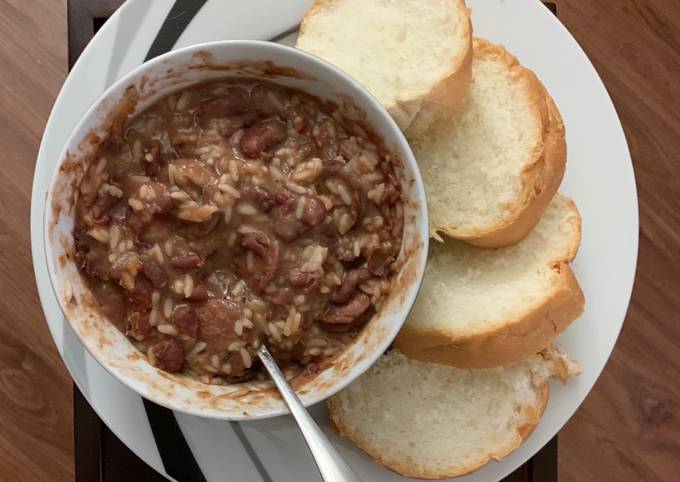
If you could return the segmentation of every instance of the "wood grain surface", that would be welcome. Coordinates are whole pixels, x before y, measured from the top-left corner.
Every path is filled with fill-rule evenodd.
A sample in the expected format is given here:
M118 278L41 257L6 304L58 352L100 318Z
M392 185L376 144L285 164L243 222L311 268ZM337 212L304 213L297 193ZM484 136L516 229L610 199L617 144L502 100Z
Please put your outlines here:
M560 481L668 481L680 479L680 220L680 62L680 2L676 0L562 0L558 2L559 16L589 55L606 84L621 117L633 156L639 193L641 230L639 265L631 307L615 352L592 393L560 434L559 455ZM0 145L3 150L4 175L0 177L0 331L0 481L73 481L72 384L51 340L36 294L31 264L28 226L31 179L42 131L56 94L67 73L66 9L64 0L0 0Z
M41 310L33 277L29 237L29 208L34 165L43 130L53 102L64 79L67 67L65 2L54 0L0 0L0 139L3 173L0 177L0 313L0 481L67 481L73 478L73 444L71 380L54 346Z
M599 381L580 409L560 434L560 482L593 481L680 481L680 175L680 7L680 0L622 0L618 1L566 0L559 3L560 18L583 47L603 79L621 118L634 163L640 207L640 238L638 268L631 306L615 350Z

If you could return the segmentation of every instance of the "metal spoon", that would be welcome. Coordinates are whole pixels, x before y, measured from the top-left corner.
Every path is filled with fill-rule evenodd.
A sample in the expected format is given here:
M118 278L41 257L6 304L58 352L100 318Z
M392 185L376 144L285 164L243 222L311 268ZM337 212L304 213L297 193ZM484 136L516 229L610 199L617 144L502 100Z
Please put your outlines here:
M309 414L286 380L272 356L263 343L256 352L278 389L301 431L314 458L319 471L324 482L363 482L338 453Z

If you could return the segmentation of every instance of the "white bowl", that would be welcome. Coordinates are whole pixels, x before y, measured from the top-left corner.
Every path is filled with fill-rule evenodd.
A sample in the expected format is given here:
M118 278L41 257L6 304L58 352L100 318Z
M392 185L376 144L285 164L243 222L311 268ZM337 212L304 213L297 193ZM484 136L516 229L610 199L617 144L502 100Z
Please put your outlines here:
M305 406L314 404L334 394L360 375L384 352L400 329L414 301L423 277L428 247L428 221L424 188L413 154L397 125L376 99L344 72L316 57L298 50L273 43L254 41L223 41L197 45L170 52L142 65L107 89L88 110L75 128L64 148L48 194L44 232L50 281L66 318L83 343L96 360L122 382L144 397L166 407L195 415L219 419L238 420L270 417L286 413L284 404L269 382L254 382L216 386L159 370L150 365L143 354L102 314L93 295L81 277L74 261L74 209L80 180L97 147L107 135L107 126L123 105L132 107L134 114L142 111L164 95L202 81L227 77L260 78L305 91L322 99L335 102L365 119L389 150L403 160L403 189L406 199L404 210L405 221L402 247L399 257L404 266L393 282L393 288L384 306L365 327L357 338L325 371L295 388Z

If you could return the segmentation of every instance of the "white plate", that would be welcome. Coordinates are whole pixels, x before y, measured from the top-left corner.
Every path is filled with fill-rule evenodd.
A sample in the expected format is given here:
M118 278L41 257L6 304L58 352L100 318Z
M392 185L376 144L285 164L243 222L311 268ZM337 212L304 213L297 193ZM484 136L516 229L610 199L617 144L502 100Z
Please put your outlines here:
M579 406L601 372L618 336L628 305L633 282L637 253L638 229L637 199L631 161L621 126L607 92L588 59L560 22L536 0L467 0L472 9L475 34L503 44L542 79L561 110L567 130L568 154L567 172L561 191L575 199L583 218L583 239L574 267L586 296L586 311L559 340L559 344L580 361L584 373L566 386L554 384L545 416L527 442L512 455L458 481L463 482L496 481L509 474L550 440ZM48 324L56 345L76 383L103 421L131 450L157 470L164 472L140 398L116 380L90 357L63 318L48 281L42 232L46 190L61 148L81 115L104 88L141 63L173 1L130 0L111 18L88 46L66 81L48 121L37 162L32 195L31 222L32 254L38 289ZM288 417L239 424L235 432L234 425L177 414L178 421L208 480L260 481L264 470L276 482L319 480L301 437ZM248 2L228 2L209 0L180 38L176 47L212 40L245 38L268 39L297 25L311 0L252 0ZM346 441L329 433L341 452L366 481L404 480L373 462ZM320 423L327 428L327 414L323 405L312 408Z

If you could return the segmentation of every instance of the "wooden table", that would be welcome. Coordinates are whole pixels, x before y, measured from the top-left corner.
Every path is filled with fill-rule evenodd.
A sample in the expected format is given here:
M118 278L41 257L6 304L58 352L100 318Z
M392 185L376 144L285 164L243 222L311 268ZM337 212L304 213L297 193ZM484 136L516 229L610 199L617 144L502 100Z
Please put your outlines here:
M602 77L620 114L631 149L639 191L641 224L639 266L631 305L619 342L599 382L576 414L560 433L559 474L561 482L600 480L635 481L677 481L680 467L680 358L676 356L680 343L680 179L675 172L680 168L680 2L663 0L559 0L559 18L583 46ZM66 0L0 0L0 142L6 174L0 180L0 328L0 480L37 481L73 481L73 430L82 435L76 438L77 453L88 447L97 454L121 450L119 458L103 457L98 467L112 480L133 480L122 471L135 463L107 434L100 422L92 418L86 433L73 426L73 414L93 415L78 396L72 399L72 385L48 333L38 301L31 268L27 218L34 161L44 124L67 69ZM99 20L93 20L92 31L109 13L92 11ZM140 480L153 480L153 473L138 472ZM94 1L80 0L91 9Z

